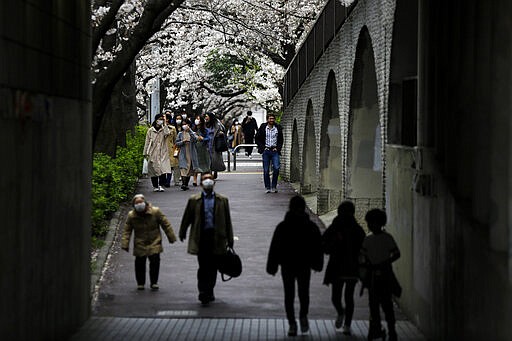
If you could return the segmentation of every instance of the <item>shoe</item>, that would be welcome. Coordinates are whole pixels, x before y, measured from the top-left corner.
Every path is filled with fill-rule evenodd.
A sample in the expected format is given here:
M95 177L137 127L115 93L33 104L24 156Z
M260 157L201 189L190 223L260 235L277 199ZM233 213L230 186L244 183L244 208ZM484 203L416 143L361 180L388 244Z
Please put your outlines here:
M250 160L251 158L252 160L252 155L248 155Z
M309 323L307 317L303 317L299 319L300 321L300 328L302 333L308 333L309 331Z
M153 192L159 192L159 188L158 187L154 187L153 190Z
M278 190L275 188L274 188L270 191L273 193L278 193Z
M182 185L181 188L183 191L189 190L189 187L187 186Z
M159 186L158 189L159 192L163 192L166 190L161 186Z
M272 191L270 189L266 189L265 193L269 193Z
M348 336L352 335L351 328L349 326L345 325L343 325L342 332L344 335L348 335Z
M159 285L157 284L151 284L150 286L151 290L155 291L159 290Z
M343 314L339 315L338 315L335 321L335 326L337 329L341 328L343 324L344 316Z
M205 293L200 293L198 298L202 305L205 306L209 304L210 302L215 301L215 297L212 295L208 295Z
M144 290L144 288L145 290L144 285L137 285L137 290Z
M197 187L197 183L194 182L193 185L195 187Z
M297 324L295 323L289 325L288 336L297 336Z

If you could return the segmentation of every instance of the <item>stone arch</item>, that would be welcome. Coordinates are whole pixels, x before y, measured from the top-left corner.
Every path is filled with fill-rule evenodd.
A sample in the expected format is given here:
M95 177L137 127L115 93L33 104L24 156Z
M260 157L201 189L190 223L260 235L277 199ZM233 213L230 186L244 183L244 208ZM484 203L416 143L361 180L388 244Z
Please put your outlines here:
M323 109L321 119L320 146L320 160L319 167L320 183L318 197L318 213L324 213L336 209L341 200L342 184L340 180L342 176L342 146L340 118L338 102L338 93L336 79L334 71L330 70L328 77L325 92Z
M310 99L307 106L304 133L304 138L302 160L302 170L301 193L308 194L317 192L318 184L316 170L316 163L317 147L315 131L314 112L312 102Z
M300 181L300 173L299 144L297 124L297 120L295 118L293 122L292 136L292 140L290 160L290 182L296 182Z
M367 27L363 26L360 32L356 50L350 94L349 116L347 140L347 170L345 182L345 196L349 199L354 201L359 212L363 212L372 207L383 207L383 185L382 131L381 126L374 52L370 35Z

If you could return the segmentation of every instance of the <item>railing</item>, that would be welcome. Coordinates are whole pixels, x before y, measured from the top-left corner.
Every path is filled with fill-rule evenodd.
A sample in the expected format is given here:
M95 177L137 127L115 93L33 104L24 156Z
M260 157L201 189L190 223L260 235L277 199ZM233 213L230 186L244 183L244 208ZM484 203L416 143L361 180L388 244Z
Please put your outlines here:
M257 147L257 145L255 144L240 144L233 148L232 150L228 151L228 155L227 159L228 163L227 171L230 172L231 172L231 166L230 157L232 153L233 155L233 171L236 171L236 154L238 150L242 147Z

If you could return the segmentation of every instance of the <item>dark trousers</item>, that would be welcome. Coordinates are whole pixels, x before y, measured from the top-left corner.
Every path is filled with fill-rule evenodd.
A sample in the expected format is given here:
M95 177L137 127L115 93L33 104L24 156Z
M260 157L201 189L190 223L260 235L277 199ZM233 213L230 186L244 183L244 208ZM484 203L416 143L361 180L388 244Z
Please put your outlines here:
M309 292L311 272L310 268L296 269L284 267L281 267L281 272L284 289L284 301L287 318L290 324L296 323L294 306L295 294L295 283L297 282L299 302L300 304L299 318L307 318L309 307Z
M254 136L247 136L246 134L245 139L245 144L254 144ZM253 147L245 147L245 151L248 155L252 155L253 149Z
M370 333L380 330L381 326L380 307L382 307L390 334L395 331L395 316L393 306L391 290L389 288L388 284L380 281L374 277L373 283L369 289L369 297L370 319Z
M341 279L331 284L332 286L332 291L331 300L339 316L345 314L345 325L350 327L354 311L354 292L357 281L357 279ZM345 310L343 309L342 300L342 293L345 286L344 298L345 302Z
M160 261L160 254L158 253L153 255L148 256L136 257L135 260L135 270L136 280L138 285L145 285L146 275L146 259L149 258L149 268L150 284L158 284Z
M151 177L151 181L154 188L156 188L160 186L164 186L166 182L166 175L165 173L157 177Z
M199 250L197 257L199 266L197 273L199 295L199 299L206 298L210 298L214 296L214 288L216 283L218 267L217 257L213 254L213 249L214 229L201 230Z

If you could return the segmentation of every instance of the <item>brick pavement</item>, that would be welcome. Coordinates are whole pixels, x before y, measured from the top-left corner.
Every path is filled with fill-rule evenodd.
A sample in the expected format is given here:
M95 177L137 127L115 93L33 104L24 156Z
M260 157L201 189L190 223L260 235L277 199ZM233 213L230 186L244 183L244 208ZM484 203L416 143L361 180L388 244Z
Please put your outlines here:
M290 198L296 193L288 183L279 184L279 193L264 194L260 168L241 163L236 172L220 173L215 190L229 198L235 235L235 249L242 258L244 269L241 277L224 283L218 280L215 291L216 301L208 307L201 307L197 299L196 275L197 267L196 257L186 254L186 243L168 244L164 237L164 252L161 256L160 289L157 293L149 290L137 291L134 273L133 256L119 249L119 243L114 244L110 261L99 290L98 297L93 306L93 317L77 336L76 340L86 340L87 328L92 328L99 333L106 332L118 322L140 323L139 319L158 320L160 324L168 324L177 319L180 327L189 328L190 324L206 319L222 323L231 319L242 320L253 319L263 326L284 320L283 294L280 276L271 277L265 273L266 258L273 230L283 218ZM177 234L188 196L199 191L198 187L185 192L174 186L162 193L152 193L149 179L141 179L137 191L145 194L148 200L163 210ZM330 288L322 285L323 273L313 273L311 284L310 320L320 321L328 327L336 314L330 302ZM367 297L356 297L355 320L361 320L361 336L365 333L363 321L368 317ZM318 332L328 338L336 336L333 328L319 327ZM399 311L396 318L403 320L403 316ZM210 331L207 335L218 333ZM128 320L118 318L134 318Z

